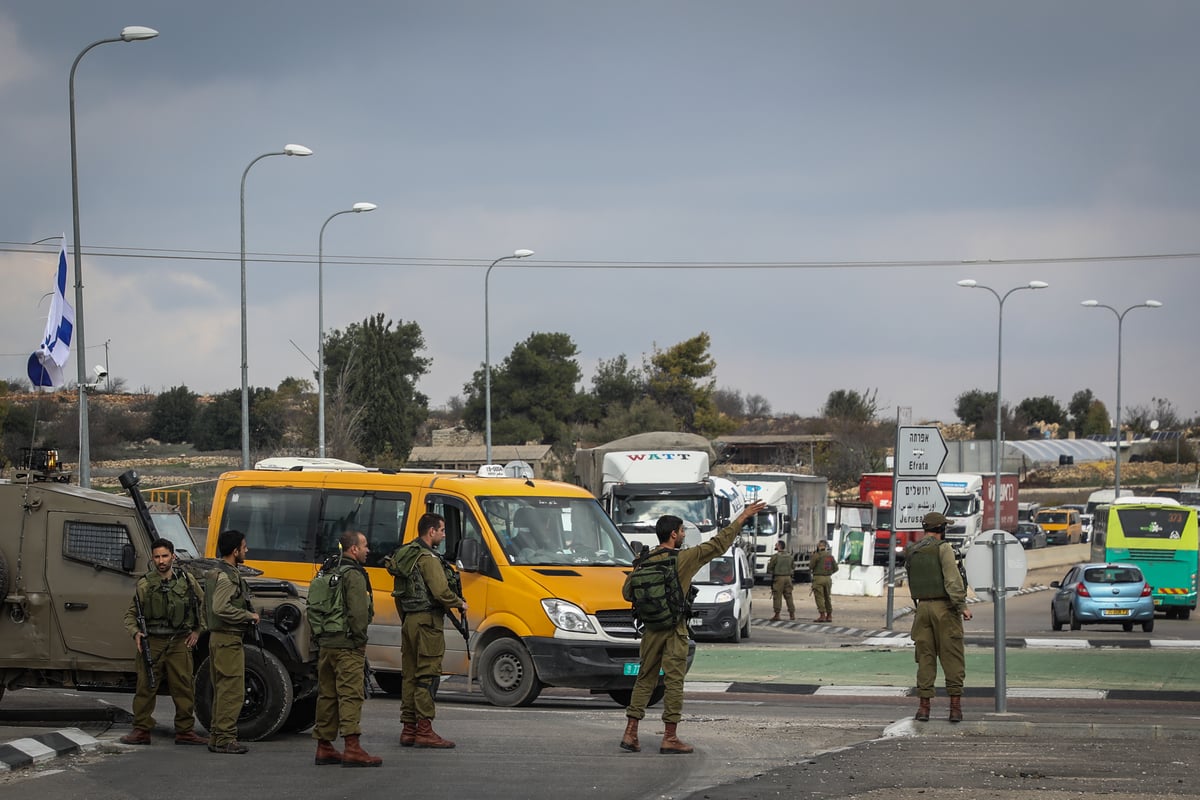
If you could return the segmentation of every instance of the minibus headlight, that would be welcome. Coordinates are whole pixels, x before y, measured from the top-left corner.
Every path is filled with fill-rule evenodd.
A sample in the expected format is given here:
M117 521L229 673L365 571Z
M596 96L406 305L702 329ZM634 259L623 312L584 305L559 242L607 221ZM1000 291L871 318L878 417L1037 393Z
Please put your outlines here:
M733 593L729 590L723 590L718 592L715 598L715 602L719 604L732 603L734 599Z
M541 601L543 608L554 625L558 628L566 631L577 632L595 633L595 629L582 609L574 604L554 598L548 598Z

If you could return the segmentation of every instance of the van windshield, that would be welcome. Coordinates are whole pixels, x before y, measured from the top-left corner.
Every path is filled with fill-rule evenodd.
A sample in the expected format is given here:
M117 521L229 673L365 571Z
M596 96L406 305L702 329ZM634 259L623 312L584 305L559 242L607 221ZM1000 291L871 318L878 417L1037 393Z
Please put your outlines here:
M609 565L630 566L634 557L627 543L596 501L589 498L537 497L480 497L479 502L488 523L510 563L528 565L567 565L578 566Z
M1044 525L1048 524L1057 525L1063 525L1067 524L1067 514L1064 512L1057 512L1055 513L1040 513L1037 517L1037 523Z
M736 567L734 556L721 556L701 567L692 580L692 585L728 585L735 583Z

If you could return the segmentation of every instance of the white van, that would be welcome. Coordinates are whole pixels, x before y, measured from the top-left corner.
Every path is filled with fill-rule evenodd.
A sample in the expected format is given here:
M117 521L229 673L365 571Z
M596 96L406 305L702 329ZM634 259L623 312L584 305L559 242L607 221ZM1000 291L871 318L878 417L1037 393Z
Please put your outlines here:
M692 584L699 591L693 603L689 626L693 638L738 642L750 636L754 574L743 547L736 542L722 555L702 567L693 579Z
M1115 489L1103 489L1090 493L1084 513L1089 514L1094 514L1096 507L1102 504L1111 504L1115 498ZM1121 489L1121 496L1126 497L1133 496L1133 491L1129 489Z

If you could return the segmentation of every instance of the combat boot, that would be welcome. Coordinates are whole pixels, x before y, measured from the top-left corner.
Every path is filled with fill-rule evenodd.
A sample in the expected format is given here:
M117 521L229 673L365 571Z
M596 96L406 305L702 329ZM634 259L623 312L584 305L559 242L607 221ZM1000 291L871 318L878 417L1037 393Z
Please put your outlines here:
M919 700L919 708L915 715L914 719L918 721L927 721L930 719L931 703L931 698L921 697Z
M950 696L950 708L948 720L952 723L957 723L963 721L963 715L961 705L961 696Z
M130 733L120 737L119 741L124 744L135 745L147 745L151 744L151 736L149 731L144 729L134 728Z
M665 723L665 732L660 747L660 754L689 754L694 752L694 747L678 739L676 733L677 723Z
M410 747L414 746L417 726L416 722L403 722L400 737L400 747Z
M315 765L340 765L343 761L342 754L336 749L331 741L320 739L318 743L317 749L314 761Z
M344 737L345 748L341 761L342 767L380 767L383 759L371 755L362 749L359 740L361 735L353 734Z
M769 621L780 621L780 612L776 611Z
M631 752L640 752L640 744L638 738L638 734L639 720L632 717L627 717L627 725L620 743L620 749Z
M434 731L429 718L419 719L416 724L414 746L418 748L450 749L456 746L454 742L443 738Z
M794 611L790 611L792 612L789 612L789 619L791 620L795 620L796 618Z

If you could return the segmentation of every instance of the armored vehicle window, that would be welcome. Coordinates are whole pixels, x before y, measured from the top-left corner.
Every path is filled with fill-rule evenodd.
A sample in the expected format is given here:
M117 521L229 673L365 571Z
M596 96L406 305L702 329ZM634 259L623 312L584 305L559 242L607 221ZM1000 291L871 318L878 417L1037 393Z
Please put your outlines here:
M122 569L122 551L125 545L131 545L131 539L124 525L69 521L65 523L64 557L118 570Z

